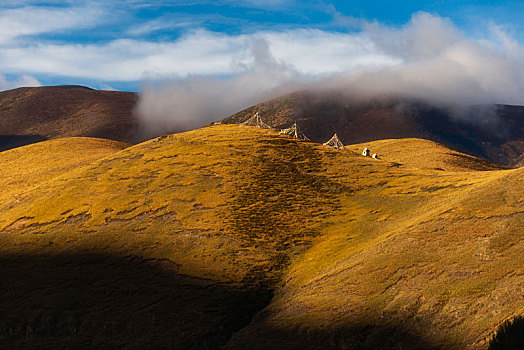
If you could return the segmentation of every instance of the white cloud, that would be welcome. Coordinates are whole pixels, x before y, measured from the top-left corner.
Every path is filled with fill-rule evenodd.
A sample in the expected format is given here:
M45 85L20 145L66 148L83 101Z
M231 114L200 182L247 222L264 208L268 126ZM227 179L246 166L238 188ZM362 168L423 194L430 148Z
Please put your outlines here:
M411 21L400 29L388 27L375 22L366 24L364 31L373 42L386 54L395 56L410 61L427 58L438 54L454 43L463 40L463 36L451 22L450 20L422 12L413 15Z
M173 43L157 43L125 39L113 41L106 44L72 45L41 44L30 47L24 47L4 48L0 49L0 65L4 72L26 72L100 80L119 81L134 81L149 77L183 76L189 74L225 74L231 72L231 56L236 49L232 38L209 35L204 33L190 36Z
M118 90L109 85L104 83L103 83L98 86L98 89L102 90L111 91L116 91Z
M483 43L467 39L447 20L423 13L415 14L410 23L402 29L397 30L377 25L370 26L367 32L377 49L391 57L396 57L402 60L400 64L373 70L365 69L350 70L331 79L326 85L357 95L395 95L417 98L437 103L458 104L476 104L505 103L524 104L524 64L521 46L503 33L499 33L500 46L493 42Z
M217 120L254 103L260 102L271 96L275 97L287 92L291 92L304 84L310 84L311 80L304 81L300 74L284 63L278 61L270 54L267 42L262 39L258 39L250 43L249 50L254 60L247 64L239 64L245 71L228 79L213 78L198 76L189 76L184 79L176 81L167 81L159 85L146 83L142 89L140 101L137 107L137 113L143 122L145 133L149 136L158 134L166 130L187 130Z
M296 6L296 1L292 0L235 0L228 0L225 2L233 3L237 5L242 5L242 6L258 8L274 10L276 8L280 9L285 8L289 9L291 7Z
M77 29L92 26L94 26L104 13L96 7L76 7L70 8L46 7L26 6L17 8L0 10L0 25L1 31L0 40L0 44L6 44L13 43L14 40L23 36L54 32L69 28Z
M102 44L75 45L39 44L27 47L0 47L0 65L4 73L13 73L24 72L100 80L119 81L133 81L150 78L182 77L193 74L210 75L224 75L238 72L237 62L249 63L252 59L249 55L249 43L261 38L266 40L277 60L288 62L301 72L309 74L321 74L345 70L358 65L383 65L395 63L395 59L376 52L373 42L363 36L303 29L284 32L263 32L246 35L228 35L204 31L197 31L187 35L174 42L152 42L139 40L121 39Z
M321 90L336 90L351 98L363 98L383 96L414 98L437 104L457 107L475 104L507 103L524 104L524 56L520 45L498 32L500 45L469 40L455 28L449 20L419 12L407 25L400 29L389 28L378 24L371 24L363 31L357 34L328 33L317 30L297 30L285 32L266 32L234 37L216 36L212 41L213 33L201 33L210 42L221 42L226 51L221 52L223 63L227 62L228 54L235 63L232 67L233 76L225 79L194 76L165 83L158 87L147 86L142 92L139 103L138 112L145 124L156 134L160 130L186 129L199 126L226 116L279 93L302 88ZM239 49L240 43L259 42L249 51ZM208 56L199 56L200 65ZM210 51L216 53L216 46Z
M157 18L157 19L138 24L130 27L126 32L126 34L132 37L138 37L163 30L170 29L185 28L189 28L195 26L196 21L187 19L183 21L178 20L170 19Z
M258 34L267 41L275 58L280 61L289 62L299 71L305 74L322 74L345 71L360 66L385 66L400 63L398 58L381 53L374 42L364 33L353 34L335 33L326 32L319 30L295 30L284 32L270 32Z
M185 118L194 118L199 122L224 116L279 91L314 83L318 87L335 88L352 95L388 94L414 97L449 103L524 103L524 51L521 45L498 26L490 24L493 37L480 41L469 40L449 20L424 13L415 14L410 22L401 28L394 28L375 23L366 23L361 31L348 33L326 31L315 29L299 29L275 31L260 31L248 34L230 35L202 30L190 32L175 40L158 42L125 38L98 43L77 44L28 40L26 36L95 25L106 13L100 0L97 6L60 8L30 7L0 11L0 28L5 28L5 34L0 39L0 74L11 75L29 74L73 78L112 83L145 80L164 80L161 88L146 84L143 96L156 96L160 99L168 99L169 93L176 96L151 113L156 116L173 109L174 104L183 102ZM153 21L131 28L127 35L142 35L169 24L164 21ZM203 99L223 107L197 106ZM136 1L133 5L142 6L142 1ZM182 124L194 125L186 119Z

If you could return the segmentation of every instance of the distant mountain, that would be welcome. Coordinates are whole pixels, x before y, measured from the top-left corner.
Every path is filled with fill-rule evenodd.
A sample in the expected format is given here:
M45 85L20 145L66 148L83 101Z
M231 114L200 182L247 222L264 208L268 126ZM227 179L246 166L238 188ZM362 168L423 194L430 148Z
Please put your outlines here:
M138 97L137 93L114 91L100 91L81 86L49 86L43 87L21 88L0 92L0 151L39 141L64 137L81 136L104 138L122 142L133 143L140 140L138 132L138 123L132 112Z
M225 119L223 123L238 123L244 121L258 111L266 123L277 128L286 127L295 120L312 141L325 142L336 132L343 143L352 144L392 138L421 138L437 142L450 148L506 166L520 166L524 160L524 106L495 105L491 106L475 106L458 111L447 108L434 107L424 103L404 100L374 100L363 102L350 101L338 95L317 94L310 92L297 92L253 106Z

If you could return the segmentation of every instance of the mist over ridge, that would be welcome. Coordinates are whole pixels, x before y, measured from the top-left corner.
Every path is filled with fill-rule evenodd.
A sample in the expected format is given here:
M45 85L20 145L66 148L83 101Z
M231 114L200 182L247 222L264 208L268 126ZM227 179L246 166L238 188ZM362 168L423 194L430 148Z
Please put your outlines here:
M312 73L279 58L281 45L275 32L263 32L241 38L248 54L231 63L237 73L223 77L190 75L183 79L144 82L136 112L148 133L155 134L162 131L191 129L218 120L257 103L298 90L307 90L323 94L335 93L350 101L359 101L373 99L403 99L416 100L457 111L456 116L470 118L471 113L465 113L464 109L471 105L524 104L524 47L505 33L502 28L492 23L487 24L491 35L490 39L476 40L468 38L448 19L423 12L413 14L409 23L400 28L393 28L376 22L363 24L360 32L345 34L341 40L354 46L354 51L348 57L348 68L342 71L327 73ZM482 113L474 113L484 118L490 114L489 110ZM314 61L309 64L323 66L323 61Z

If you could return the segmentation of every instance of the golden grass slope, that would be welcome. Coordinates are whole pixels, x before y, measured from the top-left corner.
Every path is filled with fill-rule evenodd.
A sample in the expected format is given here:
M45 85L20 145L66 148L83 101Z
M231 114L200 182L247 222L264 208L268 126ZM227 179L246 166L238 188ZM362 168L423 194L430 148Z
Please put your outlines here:
M390 139L374 141L358 144L347 145L346 147L350 150L361 153L366 146L370 150L371 155L376 153L380 159L391 162L396 162L410 168L446 170L446 171L491 170L496 170L505 169L502 166L456 151L450 149L435 142L423 139L411 138L405 138L403 139Z
M261 343L249 343L255 348L297 348L323 348L327 342L334 348L349 348L380 349L384 348L423 349L435 348L450 349L485 349L496 324L524 312L524 267L523 245L524 219L523 172L521 168L504 174L493 174L477 186L461 185L462 189L448 192L439 188L440 195L432 200L419 202L419 207L412 207L399 198L388 203L377 197L364 220L347 213L346 223L337 230L336 226L291 266L284 278L285 283L270 305L247 327L237 334L229 344L229 348L242 348L249 339L263 339ZM366 202L349 198L342 201L344 207ZM393 208L396 201L398 209Z
M290 139L267 130L233 125L219 125L181 134L161 137L123 150L43 182L18 197L0 203L0 255L3 279L1 306L7 316L0 322L0 337L12 347L35 344L54 348L58 344L90 346L212 348L346 348L486 348L486 338L508 317L524 313L522 260L524 201L521 170L463 171L405 168L396 163L363 157L350 151L336 151L318 144ZM250 317L264 307L251 323ZM148 331L138 337L136 329ZM81 272L71 281L71 272Z
M319 233L323 217L328 215L333 204L319 194L329 194L331 184L320 175L320 153L310 145L279 137L269 132L253 132L233 126L223 126L160 138L132 147L46 182L14 201L7 201L1 204L0 252L5 261L2 308L10 316L1 320L0 333L12 348L34 343L50 349L65 341L65 347L108 345L130 348L159 347L217 347L226 343L232 332L247 323L255 311L264 306L291 248L300 250L312 235ZM77 270L82 274L71 280L71 273ZM142 338L137 329L147 329ZM311 202L309 194L319 197ZM64 300L58 306L53 300ZM147 289L158 284L159 288Z
M129 146L128 144L110 140L84 137L71 137L41 142L6 151L0 153L0 163L2 167L2 176L0 177L1 199L6 200L66 172L100 158L108 156Z

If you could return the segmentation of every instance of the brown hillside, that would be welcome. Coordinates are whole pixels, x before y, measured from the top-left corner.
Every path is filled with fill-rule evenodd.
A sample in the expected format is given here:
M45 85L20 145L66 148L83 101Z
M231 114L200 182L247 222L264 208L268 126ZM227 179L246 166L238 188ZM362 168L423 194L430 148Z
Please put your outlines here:
M454 112L448 109L433 107L423 103L404 100L372 100L364 102L353 101L336 94L320 94L309 92L299 92L274 99L249 108L225 119L224 123L238 123L244 121L258 111L266 123L277 128L286 127L296 120L311 140L318 142L325 142L336 132L344 144L353 144L395 138L420 138L430 140L461 152L479 157L504 166L515 166L524 159L524 107L499 105L495 106L475 106L460 112Z
M137 94L128 92L108 91L101 91L79 86L48 86L44 87L21 88L0 92L0 150L3 150L48 139L81 136L103 138L129 143L133 143L139 140L138 129L138 123L133 116L132 112L137 100Z

